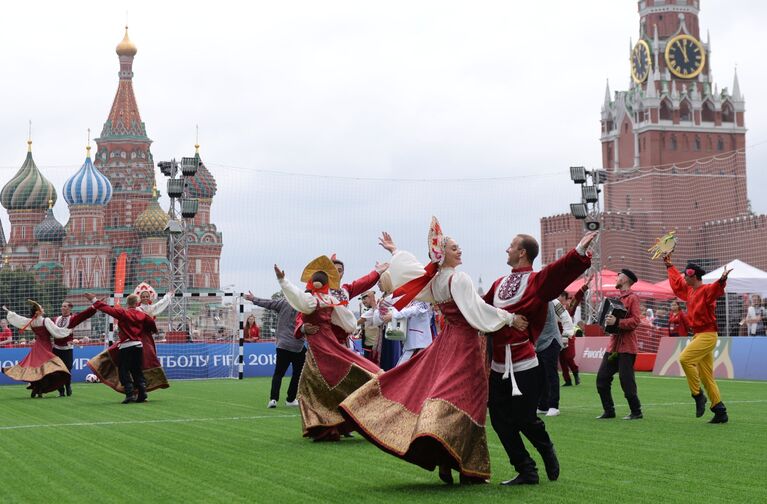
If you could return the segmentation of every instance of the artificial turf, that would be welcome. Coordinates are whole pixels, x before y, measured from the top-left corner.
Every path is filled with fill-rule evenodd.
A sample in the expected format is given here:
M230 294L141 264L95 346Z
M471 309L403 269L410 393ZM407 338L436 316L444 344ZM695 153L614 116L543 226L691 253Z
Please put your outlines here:
M765 464L767 457L767 382L719 381L731 419L729 425L706 424L711 414L696 420L694 406L683 380L639 374L637 378L645 419L632 422L619 419L628 412L616 380L614 391L619 417L613 420L594 420L601 411L592 375L584 375L581 386L561 388L561 416L545 419L559 454L562 470L559 481L547 482L538 453L533 454L541 469L541 485L503 488L498 483L515 475L493 430L487 426L493 473L491 485L445 486L431 473L379 451L359 436L336 443L313 443L301 437L299 410L284 405L284 396L276 409L266 409L270 379L175 381L170 389L153 392L147 404L119 404L121 397L101 384L75 384L73 397L59 399L55 393L33 400L22 386L0 386L0 502L278 502L458 502L501 501L533 503L626 502L767 503Z

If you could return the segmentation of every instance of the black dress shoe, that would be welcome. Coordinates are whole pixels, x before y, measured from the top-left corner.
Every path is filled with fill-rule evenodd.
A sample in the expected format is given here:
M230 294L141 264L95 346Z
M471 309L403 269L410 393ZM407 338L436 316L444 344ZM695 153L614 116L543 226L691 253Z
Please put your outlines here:
M132 395L128 396L126 396L126 398L122 401L122 405L123 404L135 403L136 401L135 397Z
M616 417L615 413L613 412L609 412L605 411L599 416L595 418L598 419L611 419Z
M643 418L643 414L641 412L637 413L633 413L633 412L628 415L622 418L625 420L632 420L641 419Z
M148 397L145 393L144 395L139 395L135 400L136 403L142 403L147 401Z
M500 484L503 486L530 485L539 484L539 479L537 474L532 473L530 474L520 474L513 479L501 482Z
M694 395L692 396L695 401L696 409L696 418L702 417L705 413L707 399L702 390L701 390L698 395Z
M566 380L563 384L562 386L564 387L571 386L572 386L572 382L570 380Z
M57 397L66 397L66 395L64 391L59 391L59 396Z

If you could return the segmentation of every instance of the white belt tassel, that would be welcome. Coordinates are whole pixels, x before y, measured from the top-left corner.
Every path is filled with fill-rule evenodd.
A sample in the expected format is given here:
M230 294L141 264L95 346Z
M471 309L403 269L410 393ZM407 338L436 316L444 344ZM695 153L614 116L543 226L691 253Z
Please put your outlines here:
M512 396L521 396L522 394L517 385L514 374L513 369L512 360L511 345L507 344L505 347L505 361L503 379L510 378L512 386Z

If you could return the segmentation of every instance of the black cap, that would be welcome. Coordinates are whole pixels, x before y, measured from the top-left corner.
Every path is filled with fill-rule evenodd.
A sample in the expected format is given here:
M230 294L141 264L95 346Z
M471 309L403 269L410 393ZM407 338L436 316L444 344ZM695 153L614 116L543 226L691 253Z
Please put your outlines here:
M692 262L689 262L685 268L685 275L687 272L687 270L693 270L696 276L700 281L705 274L706 274L706 271L702 268L696 264Z
M631 270L623 268L625 269L621 269L620 273L624 274L624 275L632 281L632 283L636 283L638 280L638 278Z

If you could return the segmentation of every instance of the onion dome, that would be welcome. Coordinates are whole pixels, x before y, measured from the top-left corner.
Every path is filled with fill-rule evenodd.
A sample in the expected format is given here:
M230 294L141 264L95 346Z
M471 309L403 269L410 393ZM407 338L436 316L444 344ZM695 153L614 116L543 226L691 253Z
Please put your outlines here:
M67 180L64 186L63 191L64 198L69 206L76 205L105 205L111 200L112 192L112 186L108 179L94 166L90 157L90 145L87 148L88 153L85 162L74 176Z
M120 56L135 56L137 52L137 49L134 43L129 39L128 32L128 25L125 28L125 34L123 39L116 47L116 53Z
M52 207L54 202L50 201L48 210L46 216L43 221L34 228L34 237L39 242L61 242L64 238L66 234L64 226L55 219Z
M199 145L195 145L196 150L195 157L198 163L198 169L195 176L186 178L188 192L190 197L201 199L210 199L216 194L217 186L215 179L210 172L200 160L199 149Z
M47 210L49 199L56 203L57 197L55 188L39 171L32 157L31 149L32 141L28 140L28 151L25 161L14 177L5 185L0 193L0 203L8 210Z
M133 226L141 237L156 237L165 236L165 230L169 220L169 216L160 206L158 201L159 197L156 187L153 190L153 199L147 207L136 219Z

